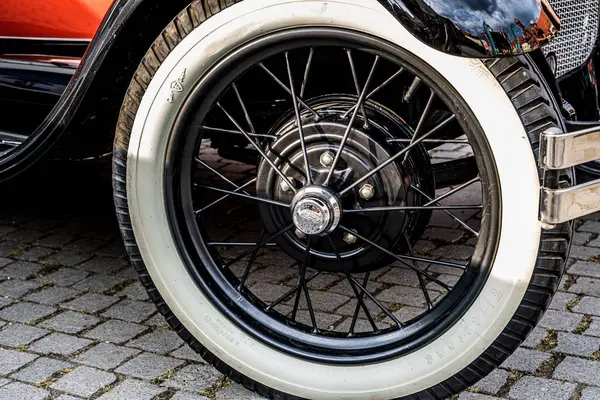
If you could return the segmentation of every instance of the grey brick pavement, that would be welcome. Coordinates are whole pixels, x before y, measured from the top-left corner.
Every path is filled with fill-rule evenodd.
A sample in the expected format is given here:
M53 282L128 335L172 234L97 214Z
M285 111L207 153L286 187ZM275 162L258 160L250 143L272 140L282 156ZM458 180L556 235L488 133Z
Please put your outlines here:
M27 398L68 400L86 398L114 399L231 400L257 400L261 397L226 379L191 350L169 328L151 304L128 263L116 227L107 171L96 175L74 175L72 182L32 174L10 185L14 197L0 200L0 385L0 400ZM518 351L497 370L458 398L468 400L515 399L600 400L600 265L597 257L600 253L600 215L595 215L577 223L575 252L562 286L541 323ZM378 297L401 318L410 319L423 305L416 295L419 283L414 276L401 269L380 271L369 283ZM310 288L319 304L319 318L337 329L346 329L354 307L349 299L347 283L323 276L311 283ZM262 262L279 265L276 270L259 269L253 277L252 283L273 300L293 285L294 269L275 256ZM457 259L464 259L466 238L455 227L425 232L427 240L419 244L424 251L451 254ZM436 266L430 270L445 282L453 282L455 270ZM47 185L33 188L27 183L34 179L48 181ZM368 326L368 321L359 321L357 330ZM299 319L309 319L308 314L300 312ZM403 280L402 290L393 284ZM281 309L290 310L290 305L283 304ZM81 190L80 182L88 182ZM47 201L40 206L41 197Z

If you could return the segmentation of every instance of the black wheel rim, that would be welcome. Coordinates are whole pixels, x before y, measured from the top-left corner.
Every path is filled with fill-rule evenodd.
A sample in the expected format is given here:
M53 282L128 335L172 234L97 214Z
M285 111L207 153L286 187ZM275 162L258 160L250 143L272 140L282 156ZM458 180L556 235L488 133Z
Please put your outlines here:
M200 81L184 105L170 137L166 160L166 200L172 229L182 255L198 285L223 314L255 338L292 355L320 362L349 364L380 361L410 352L430 342L460 320L487 280L499 238L500 199L493 157L478 125L468 107L440 75L417 58L384 41L363 34L344 30L301 28L271 34L244 45L219 62ZM300 228L280 214L292 213L284 196L275 193L285 180L294 200L310 186L331 188L343 211L341 219L331 233L310 235L302 239L294 232ZM435 212L449 216L472 238L461 236L467 244L476 242L468 263L417 254L420 239ZM414 274L424 307L420 316L411 307L408 319L399 318L405 308L381 299L385 290L369 291L372 274L399 263ZM258 259L281 248L298 270L297 280L268 301L260 284L248 285ZM328 307L320 307L309 284L330 273L342 276L336 284L346 283L353 296L348 317L329 326L323 325ZM346 90L310 95L310 67L320 66L318 57L324 49L331 54L337 49L345 59L351 77ZM326 135L329 148L362 148L348 141L355 137L378 137L374 144L369 141L367 147L387 150L382 160L373 155L353 163L352 154L332 152L335 168L329 167L316 184L313 170L305 168L321 150L313 150L313 138ZM348 201L368 178L377 191L384 192L383 200L389 202L387 186L376 181L390 167L409 183L398 206L397 201L385 211L360 212L352 209L366 206L369 200ZM209 139L211 143L236 140L247 144L258 161L241 145L234 157L254 164L257 177L240 181L241 177L218 170L202 152ZM248 226L243 234L215 239L215 220L205 216L212 209L237 211L241 200L256 204L242 213L248 216L226 229ZM243 97L249 84L257 81L257 72L263 73L262 79L279 88L290 104L272 100L270 107L283 109L261 115L261 98L251 101ZM436 167L424 158L447 144L470 146L472 156L455 158ZM412 118L401 115L382 102L397 85L404 87L405 113L416 115ZM386 225L361 234L362 227L374 222L356 217L367 214L394 221L403 214L400 233ZM480 204L443 204L453 195L479 184ZM338 177L337 163L352 159L347 166L352 172L365 167L370 175L345 180ZM461 269L461 276L447 283L429 270ZM215 186L195 182L200 167L221 183ZM341 120L352 127L347 135L327 136ZM479 225L472 227L455 214L479 214ZM479 174L443 174L438 171L453 168L463 172L476 168ZM349 268L347 264L336 271L330 269L335 262L360 259ZM291 132L300 140L300 147L282 141ZM259 172L277 177L260 187ZM295 147L295 162L279 155ZM358 330L360 315L372 332ZM340 237L351 251L338 251ZM329 201L328 193L319 192L317 200ZM229 126L208 126L208 122L229 122ZM437 182L442 182L444 194L434 190ZM415 287L406 287L407 294L416 294ZM294 86L289 86L289 76L297 77ZM326 242L331 244L329 254L323 249ZM354 237L355 245L346 240L348 234ZM220 249L235 249L234 256ZM385 78L374 77L378 67L380 72ZM367 94L379 87L372 98ZM281 70L272 67L278 60ZM293 182L286 173L295 173ZM302 67L293 63L301 58ZM240 267L236 274L230 267ZM239 109L230 108L236 101ZM342 183L336 187L331 180Z

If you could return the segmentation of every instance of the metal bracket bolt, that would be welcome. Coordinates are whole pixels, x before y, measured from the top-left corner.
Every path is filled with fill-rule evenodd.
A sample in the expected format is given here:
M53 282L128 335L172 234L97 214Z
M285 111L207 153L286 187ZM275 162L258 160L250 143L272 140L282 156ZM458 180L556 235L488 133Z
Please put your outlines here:
M359 190L359 194L362 199L366 200L370 200L375 194L375 189L373 185L367 183L367 184L362 185Z
M323 167L331 167L335 158L335 156L332 152L328 151L323 153L320 157L320 162Z
M292 188L286 181L282 180L280 184L280 189L285 192L288 192L292 191ZM295 184L295 179L292 177L288 177L288 179L294 186Z
M348 244L352 244L356 243L357 239L358 238L354 235L348 232L345 232L343 236L343 240Z

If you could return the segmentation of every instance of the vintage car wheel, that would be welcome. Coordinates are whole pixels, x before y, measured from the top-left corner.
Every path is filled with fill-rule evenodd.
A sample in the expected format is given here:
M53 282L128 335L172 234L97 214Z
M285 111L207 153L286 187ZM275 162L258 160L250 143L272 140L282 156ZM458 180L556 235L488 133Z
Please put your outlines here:
M570 245L570 224L544 231L538 218L540 183L535 158L538 130L561 123L551 96L528 57L483 62L445 55L422 44L404 29L374 0L325 2L249 0L236 3L198 0L182 11L155 42L139 66L124 101L115 137L113 181L117 211L128 253L151 298L180 336L219 370L250 389L271 398L343 399L444 398L465 389L493 370L519 346L539 320L558 286ZM444 220L464 233L443 251L428 250L422 239L438 240L429 233ZM267 268L280 284L264 283ZM220 158L238 160L224 167ZM440 146L448 154L438 163ZM385 273L392 281L377 281ZM332 321L331 314L348 316Z

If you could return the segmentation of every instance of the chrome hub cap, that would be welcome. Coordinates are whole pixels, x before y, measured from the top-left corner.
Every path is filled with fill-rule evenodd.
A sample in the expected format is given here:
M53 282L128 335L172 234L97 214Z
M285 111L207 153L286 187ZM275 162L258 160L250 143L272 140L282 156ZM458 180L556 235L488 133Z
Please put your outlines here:
M308 186L299 191L294 198L291 205L293 221L298 230L307 235L325 235L331 233L338 225L341 218L341 214L342 208L336 195L323 187L313 186Z

